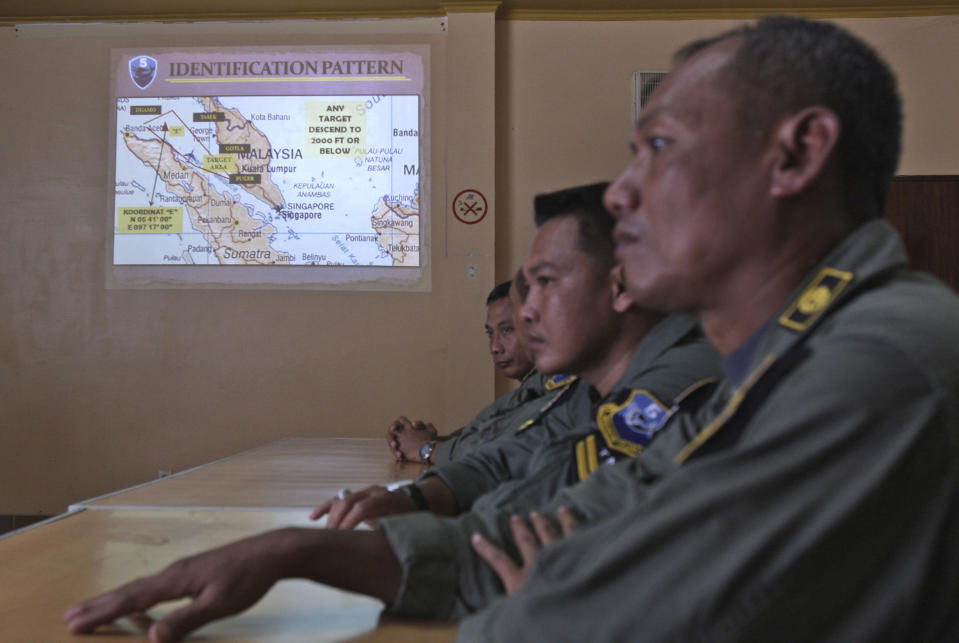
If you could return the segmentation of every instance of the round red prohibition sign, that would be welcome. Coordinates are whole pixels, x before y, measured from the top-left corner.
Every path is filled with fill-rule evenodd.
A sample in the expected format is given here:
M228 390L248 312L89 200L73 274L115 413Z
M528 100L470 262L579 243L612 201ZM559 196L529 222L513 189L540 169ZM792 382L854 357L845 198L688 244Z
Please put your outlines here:
M464 224L475 224L481 221L486 215L488 208L487 201L484 195L476 189L467 189L458 193L454 198L452 204L452 210L455 217Z

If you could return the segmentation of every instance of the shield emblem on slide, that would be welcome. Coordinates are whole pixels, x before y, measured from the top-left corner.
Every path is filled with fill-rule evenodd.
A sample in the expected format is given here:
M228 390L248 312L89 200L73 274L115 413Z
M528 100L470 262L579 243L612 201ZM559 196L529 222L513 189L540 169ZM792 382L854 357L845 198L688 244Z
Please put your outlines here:
M129 70L132 81L141 89L145 89L152 83L156 76L157 66L157 61L153 58L149 56L139 56L132 58L129 62Z

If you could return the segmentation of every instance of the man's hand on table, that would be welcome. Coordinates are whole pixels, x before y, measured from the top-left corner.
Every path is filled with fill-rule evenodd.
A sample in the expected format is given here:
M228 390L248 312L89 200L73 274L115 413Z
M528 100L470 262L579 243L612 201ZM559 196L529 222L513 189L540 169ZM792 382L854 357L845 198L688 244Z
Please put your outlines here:
M501 579L507 593L511 595L524 586L534 558L541 549L570 534L578 525L578 521L573 511L566 507L561 507L557 514L561 532L551 520L539 512L532 512L529 516L529 524L522 516L515 515L510 518L510 526L513 537L522 559L522 564L518 565L501 549L494 545L479 533L473 534L472 545L477 554L489 564Z
M284 566L282 549L275 546L277 532L269 532L177 561L156 575L135 580L119 588L84 602L63 614L69 630L74 633L89 633L98 625L110 622L121 616L140 613L161 602L188 597L193 599L189 604L170 613L150 626L148 636L152 643L180 640L190 632L211 621L241 612L256 603L283 575Z
M310 520L316 520L327 514L326 527L334 529L351 529L362 522L373 523L375 518L401 513L417 511L416 505L410 496L400 492L392 492L381 486L372 486L360 491L349 493L329 500L316 508L310 515Z
M63 615L68 627L73 633L87 633L124 615L137 616L157 603L184 598L193 598L189 604L159 619L149 627L148 638L153 643L179 640L194 630L214 620L238 613L254 605L278 580L286 578L303 578L376 598L388 603L395 601L401 578L401 567L384 534L378 531L357 532L289 527L268 532L177 561L155 575L139 579L73 607Z

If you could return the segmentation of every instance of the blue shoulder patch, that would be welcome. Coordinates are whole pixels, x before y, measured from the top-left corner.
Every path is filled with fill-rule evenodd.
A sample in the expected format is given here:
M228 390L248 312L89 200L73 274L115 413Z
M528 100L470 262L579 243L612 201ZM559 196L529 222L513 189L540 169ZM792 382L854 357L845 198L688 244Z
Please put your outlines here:
M663 426L670 416L669 409L646 390L634 390L622 404L608 403L600 407L597 413L597 424L604 439L610 448L632 457L640 452Z

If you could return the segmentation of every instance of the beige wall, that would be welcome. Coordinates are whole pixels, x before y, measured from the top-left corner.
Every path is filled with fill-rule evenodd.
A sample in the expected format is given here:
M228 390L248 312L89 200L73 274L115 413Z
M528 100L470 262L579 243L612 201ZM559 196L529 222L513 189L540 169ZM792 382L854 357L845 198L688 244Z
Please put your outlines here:
M0 158L0 217L5 240L0 265L0 513L58 513L72 501L151 479L158 470L179 470L286 436L377 436L399 411L429 418L453 428L493 395L493 378L481 333L484 298L493 281L508 278L524 255L533 232L529 206L535 193L613 177L628 158L632 70L664 68L677 45L735 24L722 21L607 22L493 21L467 18L459 22L469 42L456 41L456 22L451 22L449 53L434 58L434 84L445 87L446 73L477 82L457 84L446 133L447 95L434 95L433 151L432 293L408 293L236 290L106 290L104 283L108 128L106 115L108 47L187 45L195 42L175 37L117 40L75 37L24 40L10 28L0 28L0 78L6 99L0 103L4 151ZM901 174L959 174L959 130L952 117L959 112L959 90L948 63L959 58L959 17L849 19L843 22L875 44L899 73L907 107L906 147ZM448 197L460 188L484 186L497 197L487 225L464 238L465 229L449 229ZM461 151L471 128L477 148L496 163L481 162L463 171L448 144ZM489 137L489 102L464 100L463 91L483 92L495 105L495 137ZM495 79L488 72L495 52Z

